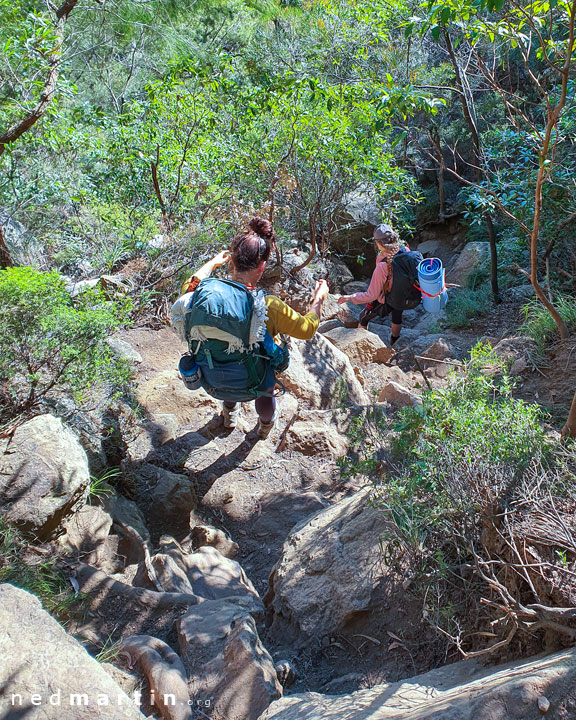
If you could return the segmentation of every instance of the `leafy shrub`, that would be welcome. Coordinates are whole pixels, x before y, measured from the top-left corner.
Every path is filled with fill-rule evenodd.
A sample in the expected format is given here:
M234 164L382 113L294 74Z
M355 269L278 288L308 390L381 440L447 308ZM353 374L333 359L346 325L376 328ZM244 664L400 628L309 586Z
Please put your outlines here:
M524 321L520 329L533 338L539 350L543 351L545 347L557 334L557 329L554 320L548 311L539 300L534 299L524 306L523 310L524 316ZM570 331L576 329L576 301L574 298L562 297L554 304Z
M73 302L65 288L63 279L56 272L42 273L27 267L14 267L0 271L0 374L3 379L1 390L6 401L2 411L4 415L31 411L47 396L65 392L79 393L87 388L107 382L123 382L127 376L126 364L116 359L105 341L108 336L124 322L128 308L106 300L98 291L84 292Z
M552 606L564 604L573 590L572 563L575 557L576 537L572 527L575 457L573 449L567 451L545 433L541 408L513 398L511 383L491 349L478 344L460 374L453 373L449 387L424 393L421 409L407 408L400 412L391 449L399 464L395 476L377 490L377 503L387 511L394 525L389 540L405 570L409 566L418 593L423 599L425 617L466 656L467 651L492 652L512 642L517 633L523 631L535 642L533 652L540 650L533 628L564 630L544 613L535 623L525 607L534 602ZM561 584L549 579L561 572Z
M537 405L531 405L512 397L512 386L507 374L500 374L502 365L489 346L478 344L472 351L462 373L454 374L448 387L425 393L421 408L406 408L401 411L398 424L399 434L395 441L396 450L418 462L421 469L425 467L427 476L441 482L441 469L436 466L435 457L439 454L452 456L460 462L474 462L478 456L495 463L509 463L518 467L526 464L534 454L543 448L544 436L541 424L541 411Z

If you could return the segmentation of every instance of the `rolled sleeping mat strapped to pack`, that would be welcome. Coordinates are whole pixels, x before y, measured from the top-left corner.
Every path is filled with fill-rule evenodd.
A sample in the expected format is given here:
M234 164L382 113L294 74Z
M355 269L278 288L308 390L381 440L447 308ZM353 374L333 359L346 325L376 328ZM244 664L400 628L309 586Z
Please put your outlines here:
M445 272L441 260L437 258L427 258L420 262L418 266L418 276L422 298L422 302L425 310L432 313L436 313L445 307L448 297L445 282Z

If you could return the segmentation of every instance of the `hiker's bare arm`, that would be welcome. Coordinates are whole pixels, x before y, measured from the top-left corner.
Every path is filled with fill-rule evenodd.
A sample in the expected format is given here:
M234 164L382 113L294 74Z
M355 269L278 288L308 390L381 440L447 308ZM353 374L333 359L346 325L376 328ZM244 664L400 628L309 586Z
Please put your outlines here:
M230 259L229 251L226 250L219 253L205 264L191 277L184 283L182 290L182 294L189 292L193 292L199 283L201 281L209 277L214 269L226 264Z
M318 317L320 318L322 310L322 306L325 300L329 293L329 288L326 280L322 279L317 281L316 282L315 290L313 298L310 309L311 312L315 312Z
M218 267L225 265L230 259L230 252L226 250L219 253L199 269L194 275L202 280L205 279L211 275L212 271Z

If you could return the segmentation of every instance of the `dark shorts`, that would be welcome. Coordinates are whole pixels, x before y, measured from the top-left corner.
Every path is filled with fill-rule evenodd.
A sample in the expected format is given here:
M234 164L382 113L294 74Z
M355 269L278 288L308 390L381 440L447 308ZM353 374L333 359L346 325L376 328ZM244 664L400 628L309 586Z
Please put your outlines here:
M368 322L372 320L376 317L385 317L391 315L392 324L402 324L402 317L403 311L391 307L386 303L380 303L379 301L375 301L366 305L364 309L360 314L359 325L363 327L367 327Z

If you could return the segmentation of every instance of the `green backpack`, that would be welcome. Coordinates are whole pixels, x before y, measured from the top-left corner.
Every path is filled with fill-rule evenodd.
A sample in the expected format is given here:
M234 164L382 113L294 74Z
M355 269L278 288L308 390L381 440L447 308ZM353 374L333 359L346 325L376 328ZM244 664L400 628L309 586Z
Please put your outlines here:
M173 305L172 318L177 333L188 342L190 350L202 372L202 387L214 398L226 401L246 402L263 395L270 395L277 383L275 372L280 372L288 366L289 358L286 348L277 346L266 329L267 309L263 290L250 290L242 284L227 280L208 278L200 283L194 292L183 296Z

